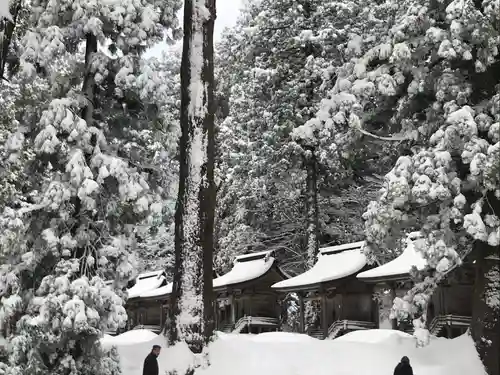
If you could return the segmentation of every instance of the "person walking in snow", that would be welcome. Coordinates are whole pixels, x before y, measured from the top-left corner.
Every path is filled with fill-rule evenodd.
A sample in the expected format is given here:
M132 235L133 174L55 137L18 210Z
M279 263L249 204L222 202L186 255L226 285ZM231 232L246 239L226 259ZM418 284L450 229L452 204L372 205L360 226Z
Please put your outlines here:
M143 375L159 375L159 370L157 358L160 353L161 349L162 348L158 345L153 345L152 350L145 359L144 361L143 370Z
M408 357L407 356L403 356L400 362L396 367L394 371L394 375L413 375L413 371Z

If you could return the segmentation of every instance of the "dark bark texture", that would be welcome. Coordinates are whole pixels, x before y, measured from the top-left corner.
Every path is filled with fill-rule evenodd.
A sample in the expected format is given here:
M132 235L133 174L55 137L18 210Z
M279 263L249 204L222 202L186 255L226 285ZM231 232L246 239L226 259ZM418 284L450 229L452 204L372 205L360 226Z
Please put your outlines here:
M189 111L191 98L189 89L191 82L198 77L191 77L192 48L193 38L198 26L195 21L196 0L186 0L184 7L184 39L181 68L181 135L179 147L179 187L175 218L175 267L173 285L172 304L168 321L168 334L170 343L174 344L184 338L179 335L177 319L181 311L180 303L184 287L183 282L186 271L195 273L194 293L203 298L202 319L189 329L203 337L203 342L188 342L193 351L199 352L212 336L214 328L214 301L212 288L213 252L213 235L216 187L214 181L215 135L214 67L213 60L213 35L216 5L214 0L205 0L205 7L209 10L210 16L202 25L203 39L203 65L201 76L205 89L203 101L206 110L202 116L191 115ZM201 185L193 186L191 179L191 160L195 131L201 129L203 136L206 158L201 170ZM199 201L195 238L188 238L186 223L188 218L187 199L193 194L197 194ZM200 263L195 265L195 270L186 270L186 259L193 251L200 252L194 256ZM193 249L190 244L195 244Z
M0 32L4 33L3 37L0 41L0 80L2 79L7 80L4 75L5 73L5 69L9 54L9 51L14 33L16 26L18 16L21 11L21 1L17 1L11 8L12 22L6 19L0 20ZM3 29L1 26L3 22Z
M93 54L97 52L97 39L95 35L90 33L86 35L85 67L84 80L83 82L82 91L85 98L86 104L82 112L82 117L86 122L88 127L91 127L93 123L93 119L95 95L95 81L94 74L91 70L91 66Z
M306 190L305 195L306 199L307 221L306 235L307 257L305 264L307 270L312 268L316 262L316 258L319 250L319 243L318 239L319 229L318 187L317 189L318 169L318 164L315 152L315 147L310 145L302 145L304 151L303 156L303 161L304 167L307 173L306 178ZM305 325L308 330L313 328L315 320L319 317L320 309L311 301L305 302ZM326 319L322 317L322 323Z
M318 253L319 249L318 235L319 231L318 191L317 186L318 173L317 172L317 161L314 147L310 146L305 146L304 163L307 174L306 198L307 216L307 267L308 269L312 268L316 261L316 257Z
M500 281L498 278L500 275L500 246L493 247L483 242L478 241L475 245L476 261L476 276L474 288L473 313L471 327L471 334L482 361L487 371L488 375L500 375L500 307L498 303L500 299ZM500 215L500 201L490 194L489 200L491 207L495 214Z
M204 325L204 336L206 345L214 333L215 325L214 308L215 298L213 291L213 260L214 238L214 222L216 203L216 192L217 188L215 184L214 174L216 147L215 140L215 121L216 101L214 97L215 82L214 77L214 43L213 39L214 27L216 16L216 0L206 0L206 6L211 16L204 26L204 41L203 50L204 60L203 79L206 84L207 106L208 110L204 120L204 131L207 137L207 159L204 168L204 183L202 187L200 199L201 204L200 212L202 227L202 234L201 234L203 254L203 297L204 309L203 313Z

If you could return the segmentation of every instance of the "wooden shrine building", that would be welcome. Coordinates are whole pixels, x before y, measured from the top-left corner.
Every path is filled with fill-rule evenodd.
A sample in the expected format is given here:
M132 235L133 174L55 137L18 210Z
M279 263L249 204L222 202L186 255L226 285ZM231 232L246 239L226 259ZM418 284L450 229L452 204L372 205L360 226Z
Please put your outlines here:
M278 266L277 262L271 251L236 256L232 269L227 273L213 280L213 285L216 296L216 329L225 332L250 333L258 333L278 330L280 326L281 306L279 298L279 293L271 288L272 285L287 278Z
M273 289L281 293L295 293L299 296L300 314L300 331L305 333L305 322L304 301L311 301L320 312L312 326L308 327L307 334L321 339L334 338L354 330L376 328L376 306L372 298L372 286L357 280L356 274L367 267L367 260L362 251L364 241L353 243L323 248L319 251L317 263L309 270L295 277L274 284Z
M172 283L167 281L167 276L165 271L154 271L140 274L137 278L135 285L128 290L128 299L126 305L128 320L127 329L142 328L146 328L159 333L163 328L167 314L169 299L172 292Z
M378 297L379 305L378 323L380 328L390 328L408 331L412 331L411 322L398 322L394 319L390 321L389 316L395 297L403 297L412 287L410 272L413 267L420 271L427 267L427 263L415 249L415 245L424 246L425 242L417 231L409 234L404 243L404 247L401 255L389 262L372 269L359 273L357 277L361 281L374 285L374 290ZM450 338L456 337L465 332L470 324L472 311L471 311L473 291L473 263L468 259L462 266L455 269L448 274L446 280L442 282L434 293L429 304L427 314L428 329L432 335Z
M213 280L214 291L216 298L215 303L216 329L227 332L256 333L276 330L280 327L281 305L278 293L270 287L275 283L287 279L285 275L277 265L277 261L272 255L272 251L242 255L235 258L233 267L228 273ZM146 328L159 333L165 326L173 284L167 281L167 274L163 271L154 271L140 274L137 278L134 286L128 289L128 299L126 305L128 317L127 330L138 328Z

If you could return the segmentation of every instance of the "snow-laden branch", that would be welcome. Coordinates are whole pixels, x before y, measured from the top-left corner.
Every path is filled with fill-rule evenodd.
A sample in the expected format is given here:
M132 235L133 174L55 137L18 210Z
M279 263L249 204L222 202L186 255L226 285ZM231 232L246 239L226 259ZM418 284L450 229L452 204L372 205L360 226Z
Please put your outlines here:
M42 203L44 204L36 204L30 205L22 208L17 212L21 215L22 215L36 211L41 210L47 207L49 205L46 203Z
M371 137L375 139L386 141L394 141L399 142L403 141L410 140L410 138L406 136L394 136L388 137L376 135L367 131L367 130L363 129L361 119L356 115L351 113L349 117L349 126L354 129L358 131L364 135Z
M394 141L399 142L409 140L409 138L408 137L400 136L396 136L388 137L376 135L369 132L360 127L355 129L360 132L364 135L371 137L375 139L386 141Z

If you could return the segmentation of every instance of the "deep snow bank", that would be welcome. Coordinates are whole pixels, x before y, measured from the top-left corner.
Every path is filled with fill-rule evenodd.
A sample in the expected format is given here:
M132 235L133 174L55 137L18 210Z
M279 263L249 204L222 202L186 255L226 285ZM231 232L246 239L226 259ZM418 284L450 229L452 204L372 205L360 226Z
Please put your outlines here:
M401 331L389 329L371 329L367 330L363 330L353 331L334 340L337 342L352 342L377 344L382 343L399 345L402 344L407 343L407 345L414 346L416 345L416 338L412 335Z
M382 375L392 374L395 366L403 355L407 355L410 359L416 375L485 375L471 338L467 334L453 340L441 339L434 339L429 346L424 348L416 348L414 340L385 332L378 333L374 330L365 333L368 342L357 342L363 338L361 334L352 335L351 339L319 341L303 335L282 333L269 333L261 335L221 335L209 348L210 367L197 369L196 375ZM185 345L179 345L173 348L166 348L166 341L161 335L151 341L125 345L117 345L121 358L123 375L137 375L142 373L142 362L154 343L158 343L165 348L159 356L160 375L165 375L165 370L175 368L185 368L198 358L191 354Z
M311 375L383 375L392 374L395 366L403 355L407 355L410 359L416 375L484 375L483 371L471 338L466 335L453 340L436 339L426 348L416 348L414 342L409 340L401 341L396 335L397 343L390 340L375 343L364 343L336 340L298 342L286 341L273 342L269 340L263 341L250 340L232 336L215 342L210 346L210 361L212 365L208 368L199 370L196 375Z
M149 342L158 338L157 334L149 330L145 329L137 329L135 330L131 330L116 336L112 336L107 334L104 335L103 339L101 339L101 343L106 346L115 345L128 345L137 344L145 342Z
M166 371L175 368L181 370L185 368L195 361L195 357L185 344L180 344L173 348L167 348L167 341L165 336L157 334L151 331L142 329L132 330L116 336L105 335L101 340L101 344L106 348L114 346L116 347L120 356L120 364L123 375L141 375L144 359L150 352L153 345L159 345L164 349L158 358L159 368L159 374L164 375Z

